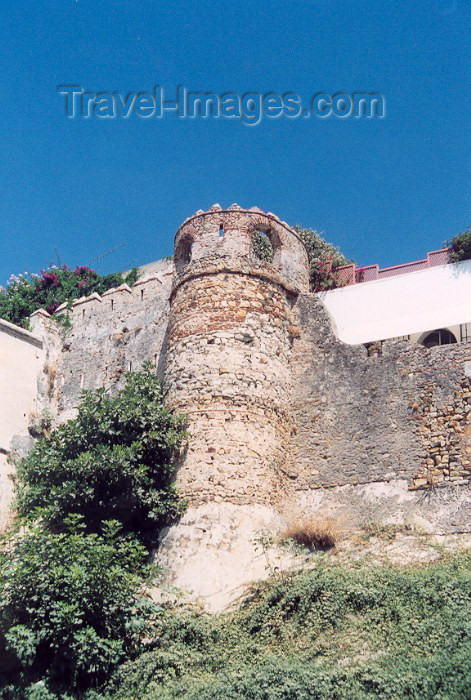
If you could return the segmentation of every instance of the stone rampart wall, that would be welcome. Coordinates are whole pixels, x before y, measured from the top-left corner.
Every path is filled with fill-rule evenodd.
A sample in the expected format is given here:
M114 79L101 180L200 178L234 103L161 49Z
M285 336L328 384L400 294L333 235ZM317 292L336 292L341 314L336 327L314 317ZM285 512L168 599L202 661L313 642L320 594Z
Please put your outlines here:
M294 341L291 367L293 374L293 407L297 429L294 444L292 480L296 490L406 479L410 489L469 484L470 470L469 451L471 394L469 388L471 344L451 345L429 349L403 341L383 343L379 353L369 356L365 346L349 346L338 341L332 332L329 319L319 298L313 295L301 295L298 305L300 336Z
M145 360L150 360L155 366L160 379L164 373L166 338L170 293L173 274L173 265L166 265L161 271L137 282L131 289L126 284L100 295L95 294L85 299L74 302L70 315L72 324L70 329L63 332L62 346L55 369L57 411L62 421L73 413L82 389L118 386L125 372L140 368Z
M166 400L170 406L188 415L190 435L188 450L178 476L178 486L194 502L222 500L234 503L262 503L276 500L279 496L284 462L292 428L289 403L290 375L289 367L291 312L286 292L275 280L232 271L218 271L208 268L206 274L181 282L174 291L168 343L166 380Z

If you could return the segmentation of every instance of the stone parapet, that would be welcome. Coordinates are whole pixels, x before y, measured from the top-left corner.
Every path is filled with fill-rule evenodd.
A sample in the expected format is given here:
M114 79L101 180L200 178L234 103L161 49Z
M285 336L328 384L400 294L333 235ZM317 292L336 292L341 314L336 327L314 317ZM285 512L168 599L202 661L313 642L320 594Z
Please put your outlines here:
M198 212L182 224L175 237L175 262L178 275L191 262L193 266L200 261L213 259L231 264L243 261L257 262L252 243L253 232L257 231L265 234L270 241L273 249L273 260L270 266L272 271L277 270L286 284L290 285L298 291L309 291L309 271L307 253L304 245L297 233L273 214L265 214L256 208L250 209L240 209L236 204L227 209L214 208L207 212Z

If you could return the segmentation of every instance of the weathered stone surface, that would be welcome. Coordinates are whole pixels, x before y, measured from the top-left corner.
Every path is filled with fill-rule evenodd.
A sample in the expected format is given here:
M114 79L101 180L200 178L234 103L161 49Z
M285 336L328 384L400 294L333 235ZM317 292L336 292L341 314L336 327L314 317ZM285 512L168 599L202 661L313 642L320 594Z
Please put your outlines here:
M302 294L297 305L301 335L294 340L291 357L292 383L292 402L296 427L294 443L294 461L298 467L296 489L327 487L339 485L406 479L410 488L433 485L439 476L445 482L458 475L466 481L470 470L466 455L468 445L469 415L467 407L470 394L469 382L464 375L464 364L471 355L470 345L465 344L429 349L403 341L382 343L380 355L369 356L364 346L348 346L337 340L331 331L330 322L318 296ZM433 465L440 465L440 474L432 475Z
M46 357L46 351L40 335L26 331L0 319L0 532L5 526L9 517L9 509L13 496L13 486L10 476L14 469L9 459L12 438L16 435L28 437L28 424L30 415L39 410L39 404L37 382L43 370Z
M258 504L248 505L209 502L198 506L189 508L179 523L168 530L163 534L156 561L162 569L162 574L153 593L155 598L173 596L176 588L184 600L200 601L203 606L212 611L221 610L243 593L247 585L272 573L274 567L288 567L293 564L293 557L289 552L280 550L273 546L266 547L261 543L266 533L279 532L283 525L281 517L272 507Z
M61 386L56 408L60 421L69 418L82 390L100 387L114 387L119 386L126 371L139 368L145 360L150 360L155 365L158 376L163 377L165 358L166 330L168 321L169 299L174 267L163 260L160 272L154 268L151 274L143 278L131 289L126 285L107 292L98 301L95 295L75 306L71 315L72 327L65 335L58 365L58 381Z

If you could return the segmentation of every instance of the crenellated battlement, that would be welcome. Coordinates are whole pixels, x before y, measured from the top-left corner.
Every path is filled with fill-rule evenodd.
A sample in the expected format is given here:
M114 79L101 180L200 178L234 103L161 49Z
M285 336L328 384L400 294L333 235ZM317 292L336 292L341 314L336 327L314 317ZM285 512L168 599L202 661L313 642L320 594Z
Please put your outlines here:
M102 322L107 317L125 312L130 307L136 306L161 293L162 289L168 286L168 278L173 276L174 270L173 265L169 265L162 273L153 273L137 281L132 287L125 283L115 288L111 288L101 295L95 292L89 296L74 300L71 304L65 303L61 304L53 315L57 317L66 315L70 317L74 325L93 322L94 320ZM43 308L33 313L32 318L39 313L45 317L52 318Z

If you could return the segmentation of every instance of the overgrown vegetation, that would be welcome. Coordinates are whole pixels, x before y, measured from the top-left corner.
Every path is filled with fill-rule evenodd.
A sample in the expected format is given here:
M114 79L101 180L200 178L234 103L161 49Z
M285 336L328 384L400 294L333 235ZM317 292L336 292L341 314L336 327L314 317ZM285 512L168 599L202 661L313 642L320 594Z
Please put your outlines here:
M101 294L111 288L119 286L125 282L130 285L134 284L138 277L138 269L134 269L125 276L120 273L110 274L103 276L86 266L78 266L73 270L69 269L67 265L56 266L52 265L38 274L30 274L26 272L19 275L11 275L6 288L0 288L0 318L20 326L27 328L29 316L35 311L42 308L52 315L63 302L71 302L80 297L89 295L95 292Z
M2 591L0 618L5 648L1 650L10 672L5 680L11 694L21 696L21 690L40 680L51 689L72 691L98 685L106 679L112 669L140 644L139 632L148 617L149 606L140 593L142 578L147 572L146 563L147 550L135 539L121 537L118 522L104 521L101 533L87 534L83 517L73 516L66 519L63 533L54 533L39 524L28 527L24 533L11 539L11 551L5 555L0 568L0 584Z
M145 594L145 584L155 573L147 562L156 529L173 519L183 509L171 485L172 454L184 438L184 422L162 408L160 387L149 364L141 372L127 374L125 387L112 396L102 390L85 393L76 418L38 441L31 454L20 464L17 491L19 517L3 544L0 566L0 684L4 699L23 700L83 698L87 700L221 700L345 700L353 698L460 700L466 698L471 680L470 608L471 556L460 554L426 567L405 569L361 564L339 566L321 554L316 556L314 569L300 574L285 573L255 587L237 611L213 616L186 610L157 607ZM322 530L317 522L316 538Z
M467 230L457 235L445 244L451 248L450 257L450 262L459 262L465 260L471 259L471 226Z
M364 522L362 530L363 530L362 536L366 539L373 537L377 537L386 541L393 541L399 533L411 533L413 528L409 525L407 525L392 523L386 523L373 519L369 519Z
M272 244L268 236L265 232L256 229L252 234L252 246L255 257L263 261L271 263L273 261L274 253Z
M63 531L64 522L70 513L82 515L88 532L98 532L104 520L118 519L125 532L136 533L146 544L151 545L161 527L180 514L182 506L171 482L174 466L173 454L180 444L184 427L182 418L173 416L163 405L160 385L150 365L146 365L143 371L128 374L125 386L113 396L104 389L86 392L83 396L77 417L56 429L48 439L38 440L30 454L17 465L17 508L20 516L32 520L40 516L46 525L56 532Z
M351 260L347 259L338 248L324 240L321 233L313 229L305 228L298 226L294 226L293 228L303 241L307 250L310 267L310 281L311 291L315 292L328 290L341 286L341 281L336 273L336 269L341 266L349 264Z
M184 421L163 408L161 389L151 365L147 364L142 371L128 374L123 388L113 396L102 390L85 392L78 410L78 416L39 440L29 455L18 466L17 499L18 515L14 527L4 539L0 560L0 658L9 661L0 668L5 697L58 697L65 692L76 696L88 688L98 687L117 664L139 648L144 630L159 608L144 596L144 582L154 571L146 562L160 528L177 517L184 507L171 483L173 468L172 456L184 437Z
M338 566L320 557L315 569L260 586L236 613L211 617L192 613L165 612L156 623L148 651L121 666L113 677L105 697L117 700L139 698L145 700L221 700L314 700L361 700L366 698L456 700L467 698L471 676L470 612L469 605L471 561L469 556L461 555L420 569L400 569L368 565Z
M323 291L341 286L341 281L336 272L337 268L350 262L335 246L325 241L320 233L316 230L295 226L294 229L303 241L307 250L310 268L310 283L311 291ZM252 235L252 246L255 257L267 262L272 262L274 254L273 247L268 235L264 231L255 230Z

